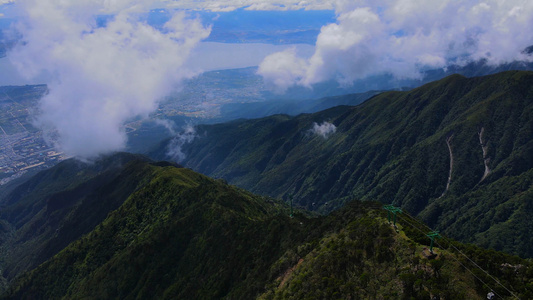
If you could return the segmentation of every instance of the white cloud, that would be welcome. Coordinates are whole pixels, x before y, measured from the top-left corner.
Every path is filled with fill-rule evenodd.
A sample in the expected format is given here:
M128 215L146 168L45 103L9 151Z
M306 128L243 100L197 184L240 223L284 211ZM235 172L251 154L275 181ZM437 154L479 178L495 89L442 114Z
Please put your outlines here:
M171 141L167 147L167 151L166 155L176 162L182 162L186 157L185 153L182 151L182 147L186 144L191 143L197 136L195 128L191 125L186 125L184 130L175 136Z
M342 84L350 84L354 81L371 75L391 74L398 78L420 78L420 71L426 68L443 68L450 64L465 64L472 60L487 59L489 64L498 64L518 60L531 60L520 52L525 48L533 44L533 32L524 29L533 27L533 1L508 1L488 0L483 2L468 0L444 0L438 2L419 0L336 1L337 22L323 26L317 39L314 55L303 62L297 57L292 57L285 67L272 59L275 54L265 59L261 65L270 72L266 72L265 81L272 83L281 83L277 90L285 90L292 85L301 85L308 86L329 79L336 79ZM305 66L304 70L292 67L297 60L299 66ZM288 57L281 53L279 57Z
M188 20L184 13L176 13L165 26L165 33L158 31L137 19L137 13L145 11L149 1L117 1L95 0L74 1L48 0L17 1L17 6L22 9L22 18L17 28L23 34L23 42L7 55L19 71L28 77L36 76L45 71L53 75L53 79L47 82L50 91L41 101L36 123L53 137L59 148L69 154L86 158L103 153L123 149L126 139L123 124L135 117L145 117L157 108L158 101L167 94L183 79L192 75L183 66L192 48L202 39L209 35L209 29L204 28L198 20ZM103 13L116 15L105 27L96 28L94 15Z
M155 122L156 124L166 128L169 132L172 135L176 135L175 127L175 123L169 120L165 119L156 119Z
M277 93L284 93L293 83L298 81L305 75L305 71L307 67L305 60L297 57L295 48L290 48L284 51L275 53L267 56L259 66L257 73L263 77L266 84L271 86Z
M319 125L318 123L314 122L313 125L313 129L312 127L309 131L313 134L320 136L324 138L328 138L329 136L330 135L336 132L336 126L333 124L329 122L323 122L323 123Z
M261 63L266 56L278 52L282 52L292 47L301 55L306 57L310 57L314 51L314 46L304 44L292 45L277 45L257 43L243 43L239 44L212 42L200 42L191 54L186 65L192 69L205 71L241 68L257 66Z
M287 0L283 1L277 0L209 0L205 1L185 0L168 0L163 1L167 7L172 7L184 9L206 10L223 12L232 11L243 7L248 10L298 10L302 9L309 10L334 10L334 0Z
M267 11L282 10L282 11L291 9L290 8L290 6L287 6L278 4L261 2L259 3L254 3L244 9L246 10L250 10Z

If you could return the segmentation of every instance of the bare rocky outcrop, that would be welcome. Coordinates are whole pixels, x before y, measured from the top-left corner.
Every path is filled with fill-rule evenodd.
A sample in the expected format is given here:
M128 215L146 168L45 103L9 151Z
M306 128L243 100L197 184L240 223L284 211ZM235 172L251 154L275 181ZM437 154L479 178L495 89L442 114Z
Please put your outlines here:
M450 161L449 174L447 184L445 189L441 196L438 198L442 198L446 193L449 189L451 183L453 167L453 154L451 146L451 141L453 137L453 134L446 138L446 142L449 152Z
M485 168L484 174L479 182L481 182L489 175L491 171L488 165L490 161L490 156L489 158L487 154L488 152L488 147L486 143L483 140L485 130L483 126L478 133L480 145L481 145L483 155L483 159Z

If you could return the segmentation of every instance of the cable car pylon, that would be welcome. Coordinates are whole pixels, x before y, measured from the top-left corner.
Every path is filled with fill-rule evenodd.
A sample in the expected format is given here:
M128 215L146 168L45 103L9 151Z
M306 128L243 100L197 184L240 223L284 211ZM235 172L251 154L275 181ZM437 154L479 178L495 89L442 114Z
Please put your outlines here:
M396 224L396 217L397 213L402 213L403 211L398 207L396 207L392 205L384 205L386 206L382 207L388 211L388 222L391 223L391 213L395 214L394 215L393 222L395 228L397 227Z
M430 253L434 254L433 253L433 249L434 239L437 238L441 238L439 231L432 231L425 236L427 236L431 239L430 248Z

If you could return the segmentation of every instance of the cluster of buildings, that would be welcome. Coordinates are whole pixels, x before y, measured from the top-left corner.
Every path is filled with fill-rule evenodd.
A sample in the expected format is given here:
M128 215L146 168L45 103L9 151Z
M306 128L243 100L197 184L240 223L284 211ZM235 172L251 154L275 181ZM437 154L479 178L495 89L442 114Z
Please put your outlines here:
M67 158L61 153L54 150L53 147L48 146L44 140L41 132L37 132L33 133L29 132L18 133L13 135L6 135L3 131L0 135L0 185L3 185L14 179L18 178L27 172L40 170L48 168Z
M39 97L41 97L46 90L46 86L24 86L20 87L0 87L0 185L3 185L19 177L28 172L42 170L50 167L65 159L64 155L58 152L46 143L42 133L30 124L28 110L34 107Z

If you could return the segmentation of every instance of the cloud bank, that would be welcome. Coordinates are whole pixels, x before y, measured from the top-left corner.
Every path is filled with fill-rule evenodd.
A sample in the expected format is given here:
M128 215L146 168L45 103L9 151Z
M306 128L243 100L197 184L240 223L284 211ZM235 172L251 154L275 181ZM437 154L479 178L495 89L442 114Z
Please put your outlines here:
M421 78L421 71L428 68L444 68L451 64L463 65L469 62L484 59L490 64L495 65L516 60L532 60L521 51L533 43L533 32L527 28L533 28L533 1L508 1L488 0L484 1L458 0L445 0L437 2L421 0L390 0L372 1L336 1L337 22L322 27L316 42L315 53L311 58L303 60L290 51L286 51L269 55L260 65L258 74L262 75L266 83L276 87L277 91L283 91L294 85L310 86L316 83L335 78L341 85L350 85L353 81L373 75L391 74L400 79L414 79Z
M70 155L86 158L124 148L126 136L123 124L133 118L146 117L157 108L159 100L170 92L178 83L192 74L183 67L192 48L201 40L209 35L210 29L202 26L200 21L188 19L184 13L175 13L161 30L156 30L140 20L140 13L147 11L150 1L118 1L96 0L70 1L52 0L19 0L16 5L20 10L21 20L16 27L23 37L23 41L7 55L22 74L29 78L46 72L50 74L49 93L41 99L36 123L45 131L58 148ZM111 15L105 26L98 24L96 15Z
M312 127L309 131L313 134L320 136L326 139L327 138L332 134L336 132L336 126L333 124L329 122L323 122L323 123L319 125L318 123L314 122L313 125L313 129Z

